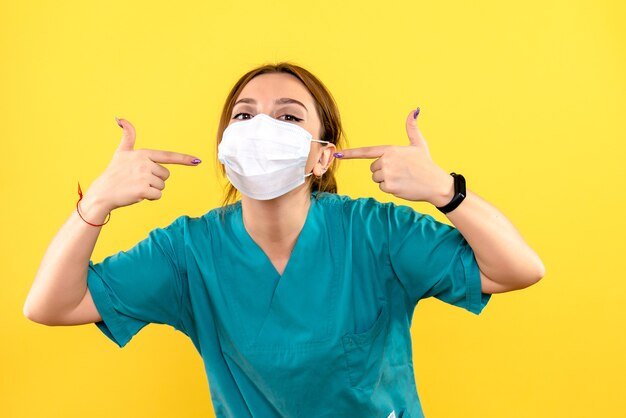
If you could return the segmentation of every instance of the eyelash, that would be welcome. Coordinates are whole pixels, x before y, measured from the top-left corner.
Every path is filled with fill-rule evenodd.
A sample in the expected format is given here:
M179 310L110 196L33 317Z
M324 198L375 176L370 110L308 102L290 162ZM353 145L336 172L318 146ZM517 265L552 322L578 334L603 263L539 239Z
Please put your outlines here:
M287 116L293 119L292 120L287 120L290 121L300 122L304 120L300 118L298 118L290 114L286 114L283 116ZM239 119L237 118L241 115L246 115L250 116L250 114L248 113L242 112L237 114L231 119ZM239 120L241 120L240 118Z

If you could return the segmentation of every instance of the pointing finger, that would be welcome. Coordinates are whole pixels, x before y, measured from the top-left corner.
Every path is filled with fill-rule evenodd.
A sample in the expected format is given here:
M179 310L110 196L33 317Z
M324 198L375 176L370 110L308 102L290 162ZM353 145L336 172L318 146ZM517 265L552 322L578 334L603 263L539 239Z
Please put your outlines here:
M153 162L161 164L177 164L181 165L196 166L202 161L196 157L186 154L169 151L156 150L146 149L140 150L145 153Z
M336 157L342 159L366 159L377 158L381 157L384 153L390 146L384 145L385 146L380 146L364 147L348 149L341 151L333 155Z

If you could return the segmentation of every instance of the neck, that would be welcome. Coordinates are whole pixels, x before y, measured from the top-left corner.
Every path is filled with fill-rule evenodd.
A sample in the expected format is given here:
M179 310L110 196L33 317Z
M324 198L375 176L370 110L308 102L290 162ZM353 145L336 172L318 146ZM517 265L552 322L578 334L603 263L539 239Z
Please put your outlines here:
M242 196L242 214L245 227L249 235L259 244L265 244L282 247L292 247L305 223L310 205L310 194L309 187L307 183L284 195L272 200L257 200Z

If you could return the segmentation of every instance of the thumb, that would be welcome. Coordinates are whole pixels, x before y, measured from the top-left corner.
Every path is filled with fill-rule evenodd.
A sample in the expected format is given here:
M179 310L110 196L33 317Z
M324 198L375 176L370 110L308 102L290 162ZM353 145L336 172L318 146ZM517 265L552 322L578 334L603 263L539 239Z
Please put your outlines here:
M120 127L124 130L121 141L117 149L119 151L126 151L133 150L135 143L135 139L136 135L134 127L127 120L123 119L119 119L116 117L115 119Z
M407 117L406 122L406 128L409 139L411 145L424 147L428 152L428 146L425 139L422 134L417 124L417 118L421 109L419 107L415 110L412 110Z

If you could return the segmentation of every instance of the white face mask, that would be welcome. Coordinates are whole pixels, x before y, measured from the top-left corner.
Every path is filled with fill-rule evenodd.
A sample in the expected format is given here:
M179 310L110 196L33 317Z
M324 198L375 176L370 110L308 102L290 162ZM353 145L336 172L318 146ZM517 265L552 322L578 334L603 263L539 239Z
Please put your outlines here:
M227 177L237 190L248 197L260 200L269 200L281 196L303 184L306 178L313 173L304 174L310 150L310 141L329 144L328 141L314 140L309 132L303 128L294 124L278 120L261 113L250 119L233 123L226 128L218 148L218 159L225 167Z

